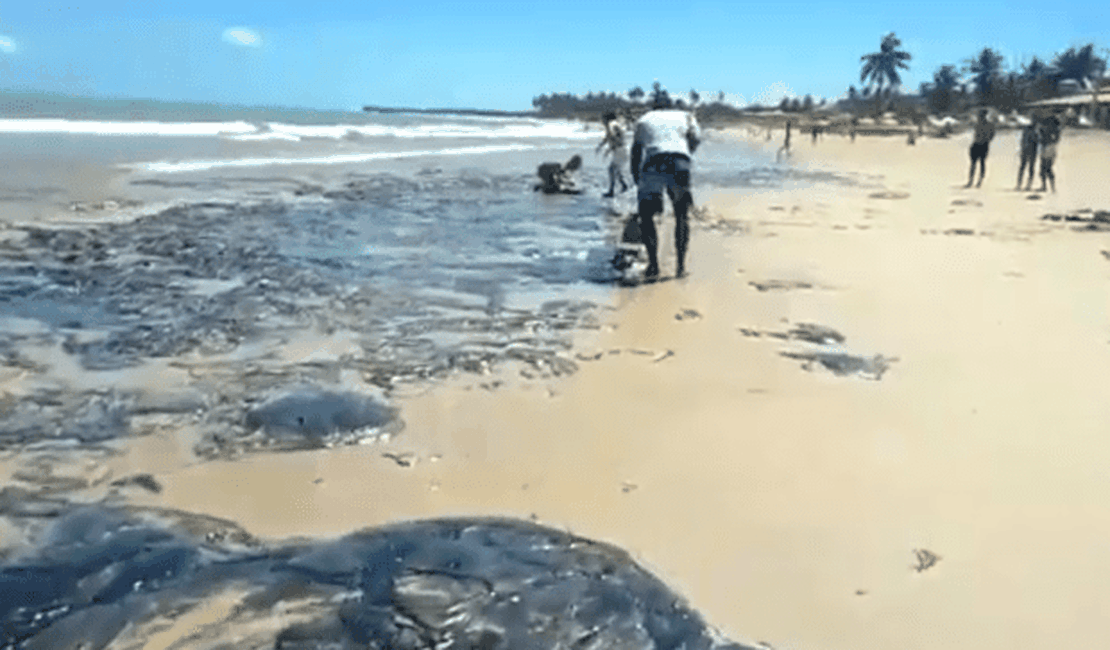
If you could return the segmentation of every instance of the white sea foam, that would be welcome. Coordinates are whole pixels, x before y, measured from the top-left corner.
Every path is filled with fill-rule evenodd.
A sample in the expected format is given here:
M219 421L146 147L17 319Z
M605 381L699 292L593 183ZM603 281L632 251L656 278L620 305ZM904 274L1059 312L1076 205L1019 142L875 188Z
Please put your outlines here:
M251 134L227 134L230 139L241 140L266 140L337 139L355 137L436 138L523 139L534 139L538 138L571 140L599 138L598 132L583 130L581 125L564 121L529 120L525 122L449 123L431 123L405 126L370 124L299 125L269 122Z
M165 122L143 121L110 121L47 119L0 119L0 133L22 133L31 134L62 133L79 135L128 136L216 136L226 134L244 134L256 132L256 126L243 121L229 122Z
M0 119L0 133L46 134L51 133L103 136L219 136L236 140L274 140L297 141L304 139L327 139L391 137L404 139L429 138L519 139L593 140L599 137L597 131L584 128L581 124L564 120L506 119L435 121L407 125L385 124L348 124L304 125L273 122L254 124L244 121L222 122L175 122L72 120L52 118Z
M217 168L232 167L256 167L278 165L313 165L358 163L376 160L429 156L462 155L531 150L536 149L536 145L513 144L440 149L436 150L384 152L293 158L258 158L186 161L182 162L156 162L128 165L129 168L144 171L162 173L204 171Z

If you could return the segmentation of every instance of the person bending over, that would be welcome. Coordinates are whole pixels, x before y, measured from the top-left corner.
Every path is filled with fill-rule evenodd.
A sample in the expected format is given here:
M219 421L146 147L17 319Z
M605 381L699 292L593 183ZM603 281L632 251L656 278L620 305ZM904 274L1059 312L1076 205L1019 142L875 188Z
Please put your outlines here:
M700 143L700 132L695 116L685 111L672 109L664 98L654 102L652 109L637 122L634 134L631 159L631 171L638 189L639 217L642 239L648 255L648 266L645 272L645 278L654 279L659 275L658 243L654 217L664 210L663 197L664 191L670 196L675 216L676 278L685 276L685 259L689 235L688 212L693 203L690 188L691 156Z

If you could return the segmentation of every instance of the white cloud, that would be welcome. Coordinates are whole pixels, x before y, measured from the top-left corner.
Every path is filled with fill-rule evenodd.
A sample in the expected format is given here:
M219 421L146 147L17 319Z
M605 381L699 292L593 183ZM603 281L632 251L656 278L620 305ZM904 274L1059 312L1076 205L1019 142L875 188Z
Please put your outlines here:
M11 38L4 36L0 36L0 51L7 53L11 53L15 52L17 48L15 42Z
M233 27L226 29L223 33L223 40L234 45L253 47L259 47L261 44L261 38L257 32L243 27Z

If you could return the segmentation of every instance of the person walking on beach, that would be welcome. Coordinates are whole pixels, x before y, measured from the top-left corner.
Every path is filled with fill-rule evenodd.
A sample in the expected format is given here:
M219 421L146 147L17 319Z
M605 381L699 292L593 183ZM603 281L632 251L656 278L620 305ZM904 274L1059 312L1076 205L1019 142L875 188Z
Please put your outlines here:
M1025 187L1025 191L1029 191L1033 181L1039 141L1036 122L1032 122L1025 126L1022 132L1020 143L1020 157L1021 161L1015 190L1020 191L1022 188L1022 181L1028 166L1028 180Z
M641 237L646 249L649 263L644 278L653 279L659 276L658 242L654 219L664 209L663 196L664 190L670 197L675 216L676 277L685 276L685 258L689 235L688 212L693 202L689 187L691 157L700 143L700 131L694 114L672 108L668 100L661 98L655 101L652 110L638 120L635 128L631 156L631 172L638 189L639 218Z
M1051 191L1055 194L1055 179L1053 167L1057 152L1057 147L1060 137L1060 122L1056 116L1049 116L1042 125L1040 138L1041 144L1041 166L1040 173L1042 184L1039 191L1042 192L1046 191L1048 184L1051 184Z
M624 132L617 120L615 112L606 112L603 117L603 122L605 130L605 136L597 148L597 152L605 149L605 154L610 156L610 163L608 168L609 176L609 190L603 196L607 198L613 197L616 183L619 179L621 187L620 193L624 193L629 187L624 178L622 169L628 162L628 152L626 146Z
M785 125L784 144L778 151L776 155L776 160L781 160L783 156L789 156L790 152L791 129L792 125L791 120L787 120Z
M973 142L970 149L971 164L968 183L965 187L970 188L974 179L976 163L978 162L980 170L979 179L975 186L980 187L985 174L985 162L988 154L989 144L995 134L995 127L988 119L988 109L980 109L975 128Z

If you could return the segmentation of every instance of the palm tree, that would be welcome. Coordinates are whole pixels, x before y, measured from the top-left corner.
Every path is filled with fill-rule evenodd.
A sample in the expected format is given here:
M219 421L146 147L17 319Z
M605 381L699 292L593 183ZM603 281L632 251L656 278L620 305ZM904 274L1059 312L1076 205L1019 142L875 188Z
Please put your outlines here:
M902 83L897 69L909 69L908 61L913 57L907 52L900 50L901 42L892 31L882 38L879 52L868 54L861 56L862 67L860 81L868 83L868 87L877 84L878 90L875 97L881 98L884 84L890 88L896 88Z
M959 73L954 65L943 65L934 72L933 81L929 88L929 101L932 108L940 112L946 112L951 108L953 95L960 82L960 77Z
M696 90L692 89L690 90L689 97L692 105L695 105L699 102L700 98L699 92L698 94Z
M1072 79L1078 82L1081 87L1089 87L1105 72L1107 61L1094 54L1093 44L1089 44L1081 48L1070 48L1054 58L1052 66L1057 72L1057 78L1061 80L1066 79Z
M1056 56L1053 61L1053 66L1058 72L1058 79L1073 79L1083 87L1091 92L1091 104L1090 109L1092 117L1096 115L1098 107L1097 97L1101 78L1106 68L1106 60L1094 54L1093 44L1089 44L1081 48L1077 49L1073 47Z
M669 106L671 103L669 93L661 86L660 82L656 81L653 84L653 89L651 95L653 104L658 105L664 105Z
M636 86L631 90L628 93L629 98L635 103L637 103L645 96L645 92L640 86Z
M994 85L1001 73L1003 62L1003 57L989 47L983 49L977 56L967 61L967 71L974 75L973 80L980 98L980 103L986 103L991 98Z
M1029 62L1023 65L1019 77L1022 87L1025 101L1041 99L1051 96L1055 90L1056 70L1034 55Z

